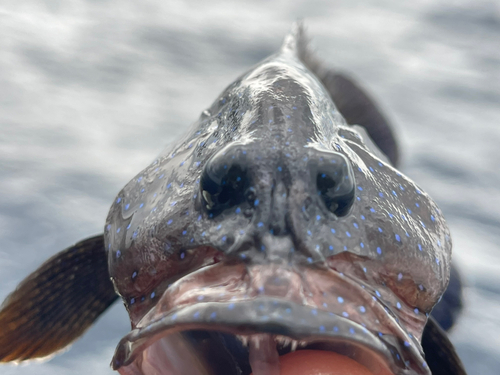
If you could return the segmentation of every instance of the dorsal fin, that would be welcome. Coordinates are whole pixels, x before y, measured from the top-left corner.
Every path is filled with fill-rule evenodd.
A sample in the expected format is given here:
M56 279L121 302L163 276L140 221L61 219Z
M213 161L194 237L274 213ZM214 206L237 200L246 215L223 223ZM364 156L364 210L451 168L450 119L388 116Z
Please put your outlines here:
M285 37L279 52L284 53L291 53L300 58L301 54L305 49L307 44L307 40L305 34L303 23L300 21L296 21L292 26L289 33Z
M0 310L0 362L17 362L30 359L46 357L65 348L84 333L92 324L118 297L109 278L103 234L82 241L55 255L22 281L15 291L6 298Z
M320 72L321 66L320 62L310 50L310 41L307 35L303 21L296 21L292 26L290 32L285 36L280 52L284 54L290 53L297 58L316 75Z

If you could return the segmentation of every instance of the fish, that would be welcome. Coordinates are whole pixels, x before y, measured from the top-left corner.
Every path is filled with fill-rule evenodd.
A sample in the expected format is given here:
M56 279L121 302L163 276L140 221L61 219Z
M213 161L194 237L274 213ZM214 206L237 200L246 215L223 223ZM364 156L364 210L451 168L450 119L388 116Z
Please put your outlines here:
M118 193L106 218L104 233L81 241L55 255L24 280L0 308L0 362L16 362L47 357L64 349L80 336L120 297L129 315L132 329L119 342L110 366L123 375L176 374L279 374L279 356L293 351L308 349L332 351L348 356L378 375L466 374L462 364L443 328L430 314L447 289L450 279L452 243L444 216L432 198L396 168L400 154L391 127L371 98L349 78L326 67L312 54L301 22L295 25L278 52L256 65L229 85L187 131ZM448 298L455 313L461 308L459 292Z

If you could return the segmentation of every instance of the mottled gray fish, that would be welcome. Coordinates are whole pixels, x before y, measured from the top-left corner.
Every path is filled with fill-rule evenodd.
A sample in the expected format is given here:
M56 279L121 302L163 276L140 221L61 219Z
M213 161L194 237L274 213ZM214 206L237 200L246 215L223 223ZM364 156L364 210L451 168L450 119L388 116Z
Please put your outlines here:
M51 354L75 340L116 298L108 276L129 312L132 329L119 343L111 365L122 374L279 374L279 355L304 348L335 351L353 358L376 374L431 374L461 374L465 373L445 334L432 319L427 323L432 364L426 362L421 340L430 312L447 287L450 273L451 243L448 229L439 208L415 183L394 168L398 155L390 129L372 102L350 80L326 70L309 55L300 25L286 38L281 50L233 82L182 138L122 188L110 210L103 235L83 241L55 256L27 278L7 300L0 313L0 326L9 327L0 334L0 360L17 361ZM68 309L57 308L64 301Z

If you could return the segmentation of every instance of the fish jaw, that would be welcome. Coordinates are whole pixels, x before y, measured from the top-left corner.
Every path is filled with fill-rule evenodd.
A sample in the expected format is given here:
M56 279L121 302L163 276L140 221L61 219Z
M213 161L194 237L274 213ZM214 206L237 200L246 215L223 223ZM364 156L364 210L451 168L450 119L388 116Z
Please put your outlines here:
M199 359L188 359L197 352L190 350L182 351L182 355L172 355L179 352L179 346L187 345L179 334L194 330L218 331L236 336L248 346L250 362L255 375L255 361L251 361L252 354L259 357L255 344L263 340L276 354L302 348L316 348L333 351L348 356L362 364L375 374L429 374L418 339L403 328L396 317L382 301L374 297L360 281L323 266L298 265L285 267L281 264L255 265L250 266L243 262L227 264L223 261L215 265L208 266L180 279L166 290L156 305L118 345L112 364L113 368L123 374L150 374L152 368L161 369L162 374L181 374L189 365L191 373L210 374L210 369Z

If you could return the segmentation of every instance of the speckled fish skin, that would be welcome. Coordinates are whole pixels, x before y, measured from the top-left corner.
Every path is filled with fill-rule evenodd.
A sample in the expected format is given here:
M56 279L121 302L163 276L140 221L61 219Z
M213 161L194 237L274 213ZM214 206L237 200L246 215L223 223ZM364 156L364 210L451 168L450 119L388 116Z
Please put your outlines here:
M110 210L105 229L110 275L129 312L133 330L119 343L112 366L124 375L159 338L188 329L216 330L241 335L266 333L311 343L326 342L337 348L345 344L366 349L360 361L379 368L380 373L409 374L429 374L419 341L429 313L446 288L450 273L451 243L448 229L439 208L415 183L392 167L355 128L347 125L319 80L300 60L297 35L291 33L278 53L262 62L231 84L189 130L184 138L173 145L124 187Z

